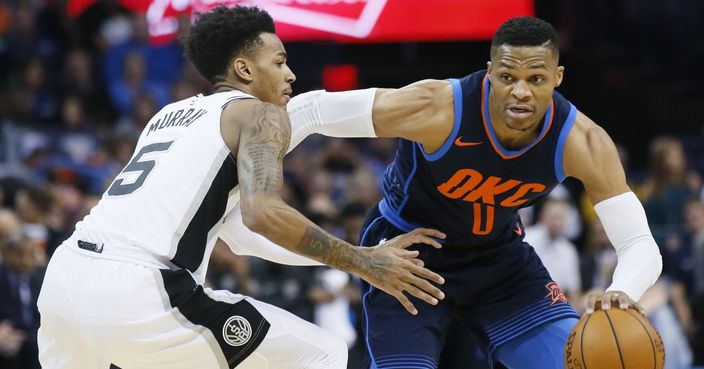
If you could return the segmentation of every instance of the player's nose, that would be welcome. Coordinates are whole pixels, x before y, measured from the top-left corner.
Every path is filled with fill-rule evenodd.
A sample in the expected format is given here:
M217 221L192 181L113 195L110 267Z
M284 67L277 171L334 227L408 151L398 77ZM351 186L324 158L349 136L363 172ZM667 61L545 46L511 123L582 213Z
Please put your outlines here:
M286 82L290 84L291 84L296 81L296 76L288 66L286 66L286 76L285 74Z
M517 81L514 85L511 91L511 95L515 98L520 101L524 101L528 100L531 96L531 91L527 83L521 80L522 81Z

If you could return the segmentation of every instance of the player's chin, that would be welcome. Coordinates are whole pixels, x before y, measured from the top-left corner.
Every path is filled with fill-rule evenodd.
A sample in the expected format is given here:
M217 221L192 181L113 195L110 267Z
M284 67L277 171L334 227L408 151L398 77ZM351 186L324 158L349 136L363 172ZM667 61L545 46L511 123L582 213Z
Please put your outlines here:
M528 130L535 125L535 122L531 119L525 118L527 119L515 119L508 117L505 121L507 126L511 129L517 130L524 131Z

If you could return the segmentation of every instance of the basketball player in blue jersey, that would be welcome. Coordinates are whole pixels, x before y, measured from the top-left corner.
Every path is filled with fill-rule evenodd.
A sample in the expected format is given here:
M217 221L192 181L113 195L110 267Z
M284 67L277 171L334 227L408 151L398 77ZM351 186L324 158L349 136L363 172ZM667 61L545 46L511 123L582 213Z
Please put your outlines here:
M418 304L419 314L408 315L393 297L368 284L363 289L364 329L370 368L436 369L448 324L456 317L473 333L485 349L492 365L498 362L511 369L563 369L563 350L569 333L579 318L530 246L523 241L524 231L516 210L536 203L568 176L581 180L618 254L618 264L608 291L588 297L588 313L598 304L608 310L613 302L621 308L638 307L636 302L659 275L663 264L641 204L628 187L614 144L606 132L555 90L563 80L564 67L559 65L558 37L552 26L539 19L523 17L507 20L494 35L487 69L459 79L421 81L399 89L374 89L337 93L314 91L296 97L288 105L294 143L312 131L338 137L400 137L395 161L384 172L383 199L371 213L362 231L361 244L372 246L420 226L439 229L447 234L443 249L426 248L418 249L425 266L443 276L445 297L438 305Z

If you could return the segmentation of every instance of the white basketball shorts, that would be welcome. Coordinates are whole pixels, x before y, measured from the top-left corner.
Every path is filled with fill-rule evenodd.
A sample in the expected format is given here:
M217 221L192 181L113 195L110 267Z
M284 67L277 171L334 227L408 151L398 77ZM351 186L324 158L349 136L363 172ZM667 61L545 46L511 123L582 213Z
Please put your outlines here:
M70 238L56 252L50 261L38 302L41 319L38 341L41 365L45 369L106 369L110 368L133 369L172 369L231 368L245 369L346 368L347 348L344 342L286 311L248 297L224 291L215 291L198 285L187 271L161 269L142 263L108 259L101 252L79 249Z

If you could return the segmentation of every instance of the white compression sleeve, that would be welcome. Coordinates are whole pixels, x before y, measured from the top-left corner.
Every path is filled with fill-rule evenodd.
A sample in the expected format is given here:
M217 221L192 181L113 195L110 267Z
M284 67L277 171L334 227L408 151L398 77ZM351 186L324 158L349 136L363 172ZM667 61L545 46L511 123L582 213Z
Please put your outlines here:
M324 265L319 262L294 253L270 241L264 237L248 229L243 223L240 206L239 203L226 215L223 227L219 236L229 247L235 254L242 255L255 256L273 262L286 265L299 266L313 266Z
M633 192L627 192L602 201L594 206L609 239L617 251L618 261L613 277L612 283L606 291L619 290L627 293L633 300L638 301L644 292L655 283L662 270L662 260L659 249L652 236L647 220L643 206Z
M327 92L323 90L319 90L308 92L298 95L291 99L287 106L292 128L289 152L294 148L310 134L317 133L333 137L376 137L372 119L372 108L376 92L376 88L339 92Z

